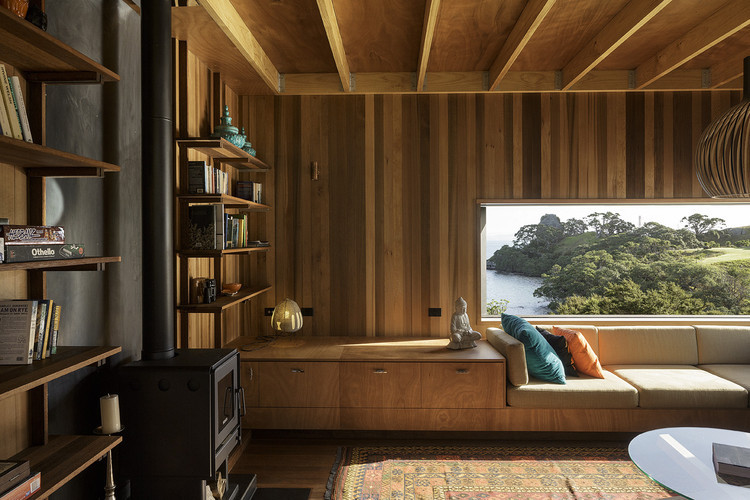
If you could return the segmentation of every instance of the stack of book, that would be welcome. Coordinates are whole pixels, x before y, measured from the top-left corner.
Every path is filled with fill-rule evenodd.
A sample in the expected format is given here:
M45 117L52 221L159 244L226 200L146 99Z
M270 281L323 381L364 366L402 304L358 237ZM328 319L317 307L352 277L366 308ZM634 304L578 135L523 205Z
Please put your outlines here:
M229 178L227 173L210 166L204 161L188 161L188 194L229 194Z
M33 142L22 92L20 80L18 76L9 76L4 65L0 63L0 92L2 96L0 104L0 133L5 136L29 142Z
M0 500L19 500L27 498L41 488L41 472L31 473L30 466L28 461L0 461Z
M717 443L712 443L713 461L716 473L722 475L732 476L738 478L750 479L750 448Z
M35 360L45 359L57 353L61 312L61 306L50 299L42 300L6 300L0 301L0 365L30 364Z
M262 184L258 182L248 181L237 181L236 186L236 197L244 199L256 203L262 203Z
M0 225L0 247L4 250L0 252L0 263L4 262L8 263L83 258L85 254L83 244L66 244L63 226Z

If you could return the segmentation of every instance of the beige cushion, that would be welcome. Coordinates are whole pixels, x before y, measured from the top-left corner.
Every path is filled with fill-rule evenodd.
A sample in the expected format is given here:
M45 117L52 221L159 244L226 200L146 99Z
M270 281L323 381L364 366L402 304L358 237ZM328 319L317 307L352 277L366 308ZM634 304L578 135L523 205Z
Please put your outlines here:
M750 364L712 364L710 365L698 365L698 368L705 370L717 376L730 381L741 386L750 392Z
M486 332L486 336L491 345L506 358L506 375L509 382L515 386L520 386L528 383L529 379L525 356L524 345L519 341L502 330L498 328L487 328Z
M653 365L608 365L604 367L623 379L637 389L639 394L639 406L643 408L746 408L748 404L748 391L741 386L693 366L683 365Z
M697 365L698 361L696 337L694 328L689 326L651 327L620 327L598 327L599 347L599 358L602 365L658 364L663 365Z
M587 342L597 355L599 354L599 343L597 330L597 326L585 325L549 324L551 325L537 325L540 327L551 332L552 332L553 326L579 331L583 335Z
M603 370L604 379L593 378L588 376L568 377L565 385L544 382L531 377L529 383L520 387L507 387L507 401L509 406L523 408L634 408L638 406L638 394L635 388L610 372Z
M698 349L699 364L750 364L750 327L730 326L696 326L697 343Z

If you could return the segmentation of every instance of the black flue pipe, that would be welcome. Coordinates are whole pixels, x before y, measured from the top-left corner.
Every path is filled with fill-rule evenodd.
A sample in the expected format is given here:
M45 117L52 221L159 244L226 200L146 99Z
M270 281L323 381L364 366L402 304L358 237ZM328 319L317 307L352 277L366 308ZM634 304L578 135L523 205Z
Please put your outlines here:
M750 56L743 58L743 99L750 99Z
M174 167L172 64L171 37L171 0L146 0L141 6L142 108L142 309L143 331L142 360L168 359L174 356L175 321L174 216L174 189L173 185Z

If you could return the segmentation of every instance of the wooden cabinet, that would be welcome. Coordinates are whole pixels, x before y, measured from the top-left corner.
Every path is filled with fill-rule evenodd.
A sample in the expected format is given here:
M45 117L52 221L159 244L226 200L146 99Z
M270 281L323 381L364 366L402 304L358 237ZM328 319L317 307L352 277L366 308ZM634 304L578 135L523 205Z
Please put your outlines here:
M98 177L121 169L116 165L47 147L45 132L45 88L48 83L98 83L119 81L118 75L11 13L0 7L0 61L11 75L18 75L21 81L34 144L0 135L0 215L10 218L13 224L45 225L45 177ZM41 488L34 496L35 500L46 498L121 442L122 438L117 436L73 435L50 436L48 426L48 382L92 364L102 363L109 357L121 351L119 346L60 346L54 356L22 366L0 366L0 459L30 460L32 470L41 471ZM46 271L101 270L107 264L121 261L119 256L90 256L80 259L0 264L0 296L7 298L46 299Z
M265 271L253 274L245 269L252 267L242 265L230 268L226 264L228 256L256 256L271 251L270 247L247 247L216 250L194 250L189 248L189 210L191 206L202 204L223 204L226 213L247 213L251 224L253 215L270 211L271 207L226 194L187 194L187 164L189 152L199 153L216 168L228 173L230 187L242 174L261 175L271 170L268 165L224 139L193 138L177 140L180 151L179 171L180 185L178 221L180 236L178 255L180 259L179 274L179 285L180 289L178 310L180 314L180 347L221 347L241 333L235 331L230 339L224 327L223 315L226 311L269 291L271 287L267 281ZM195 277L214 278L217 283L217 301L207 304L191 303L190 282ZM190 319L193 314L209 314L213 316L213 330L190 335ZM221 295L221 285L228 282L241 282L243 286L236 295L228 296ZM208 275L198 276L191 264L196 259L208 259L210 263ZM250 227L251 239L263 239L259 231Z
M477 349L455 351L446 349L447 339L419 338L404 339L319 337L315 338L280 339L266 348L241 353L243 380L248 411L243 423L245 428L415 430L478 430L491 428L497 410L505 409L505 358L483 340ZM229 347L238 346L249 339L239 339Z

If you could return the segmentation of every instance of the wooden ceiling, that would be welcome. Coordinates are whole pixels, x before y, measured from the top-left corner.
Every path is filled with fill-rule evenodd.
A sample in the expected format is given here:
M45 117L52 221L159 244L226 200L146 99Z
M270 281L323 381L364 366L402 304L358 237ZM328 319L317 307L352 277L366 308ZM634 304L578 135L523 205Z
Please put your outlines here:
M182 0L173 8L172 29L174 38L187 41L189 49L225 79L239 94L333 94L356 93L518 92L742 89L742 59L750 54L750 0Z

